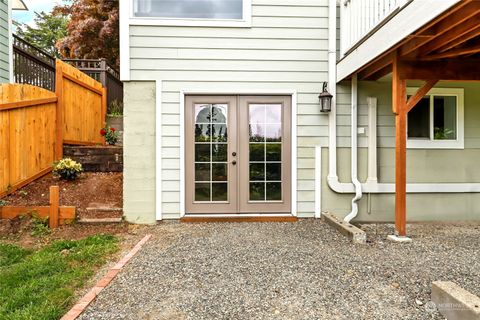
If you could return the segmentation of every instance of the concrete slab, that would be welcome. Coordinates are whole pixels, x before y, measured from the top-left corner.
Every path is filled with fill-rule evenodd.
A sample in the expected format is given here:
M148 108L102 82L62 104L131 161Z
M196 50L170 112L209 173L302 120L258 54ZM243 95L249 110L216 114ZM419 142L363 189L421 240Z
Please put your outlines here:
M442 281L438 281L432 283L432 289L431 298L439 312L449 320L476 320L480 319L480 298L464 289L452 282L448 281L444 282Z
M342 234L348 237L353 243L362 244L366 244L366 234L364 231L349 223L345 222L337 217L333 213L323 212L322 215L322 219L328 224L339 231Z
M412 239L405 236L389 235L387 236L387 240L394 242L401 243L408 243L412 242Z

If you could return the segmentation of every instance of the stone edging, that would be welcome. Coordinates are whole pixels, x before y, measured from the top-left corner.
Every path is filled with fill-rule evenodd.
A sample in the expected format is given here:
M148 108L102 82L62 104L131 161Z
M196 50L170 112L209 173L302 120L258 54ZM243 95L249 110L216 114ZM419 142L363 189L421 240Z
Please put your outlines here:
M103 289L111 282L130 260L142 247L151 237L153 235L149 234L142 239L138 242L132 250L119 261L116 265L112 267L104 277L86 294L60 319L62 320L74 320L78 318L81 314L90 304Z

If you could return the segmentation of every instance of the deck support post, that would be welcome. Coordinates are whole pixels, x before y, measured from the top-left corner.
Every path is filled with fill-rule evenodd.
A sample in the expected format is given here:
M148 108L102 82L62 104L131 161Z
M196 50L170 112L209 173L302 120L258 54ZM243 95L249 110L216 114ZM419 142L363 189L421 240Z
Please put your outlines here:
M406 79L401 79L400 74L401 65L397 54L395 54L393 58L392 96L392 107L395 115L396 133L396 139L395 184L395 225L396 235L402 237L406 237L406 153L407 131L407 106L406 83Z

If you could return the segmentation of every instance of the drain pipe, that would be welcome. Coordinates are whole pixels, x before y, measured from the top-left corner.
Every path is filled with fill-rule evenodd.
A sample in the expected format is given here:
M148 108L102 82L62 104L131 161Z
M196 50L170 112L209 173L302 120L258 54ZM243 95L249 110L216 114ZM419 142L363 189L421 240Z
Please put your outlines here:
M357 147L358 137L358 128L357 124L358 120L357 113L358 115L358 81L357 74L353 74L351 82L351 148L351 179L354 186L355 192L355 196L352 200L352 210L343 220L348 223L358 215L358 202L362 197L362 188L361 184L358 179L358 151Z
M332 95L331 110L329 117L329 167L327 179L330 183L339 184L339 179L337 175L336 150L337 146L336 139L336 104L337 99L336 92L336 71L337 49L337 0L329 0L329 18L328 22L329 24L328 35L329 33L328 42L328 76L329 90Z

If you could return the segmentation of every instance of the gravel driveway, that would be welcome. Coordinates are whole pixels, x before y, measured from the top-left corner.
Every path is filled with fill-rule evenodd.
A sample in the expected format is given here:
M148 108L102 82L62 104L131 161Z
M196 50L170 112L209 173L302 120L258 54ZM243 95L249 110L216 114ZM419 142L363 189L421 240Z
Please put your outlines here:
M409 227L409 235L415 240L409 244L390 243L384 240L391 227L371 225L363 227L369 232L369 243L365 246L353 245L321 221L302 220L297 223L253 223L197 224L163 223L153 229L153 237L138 254L85 312L80 319L299 319L443 319L438 313L428 308L431 282L437 280L451 280L480 296L480 226L456 226L414 225Z

